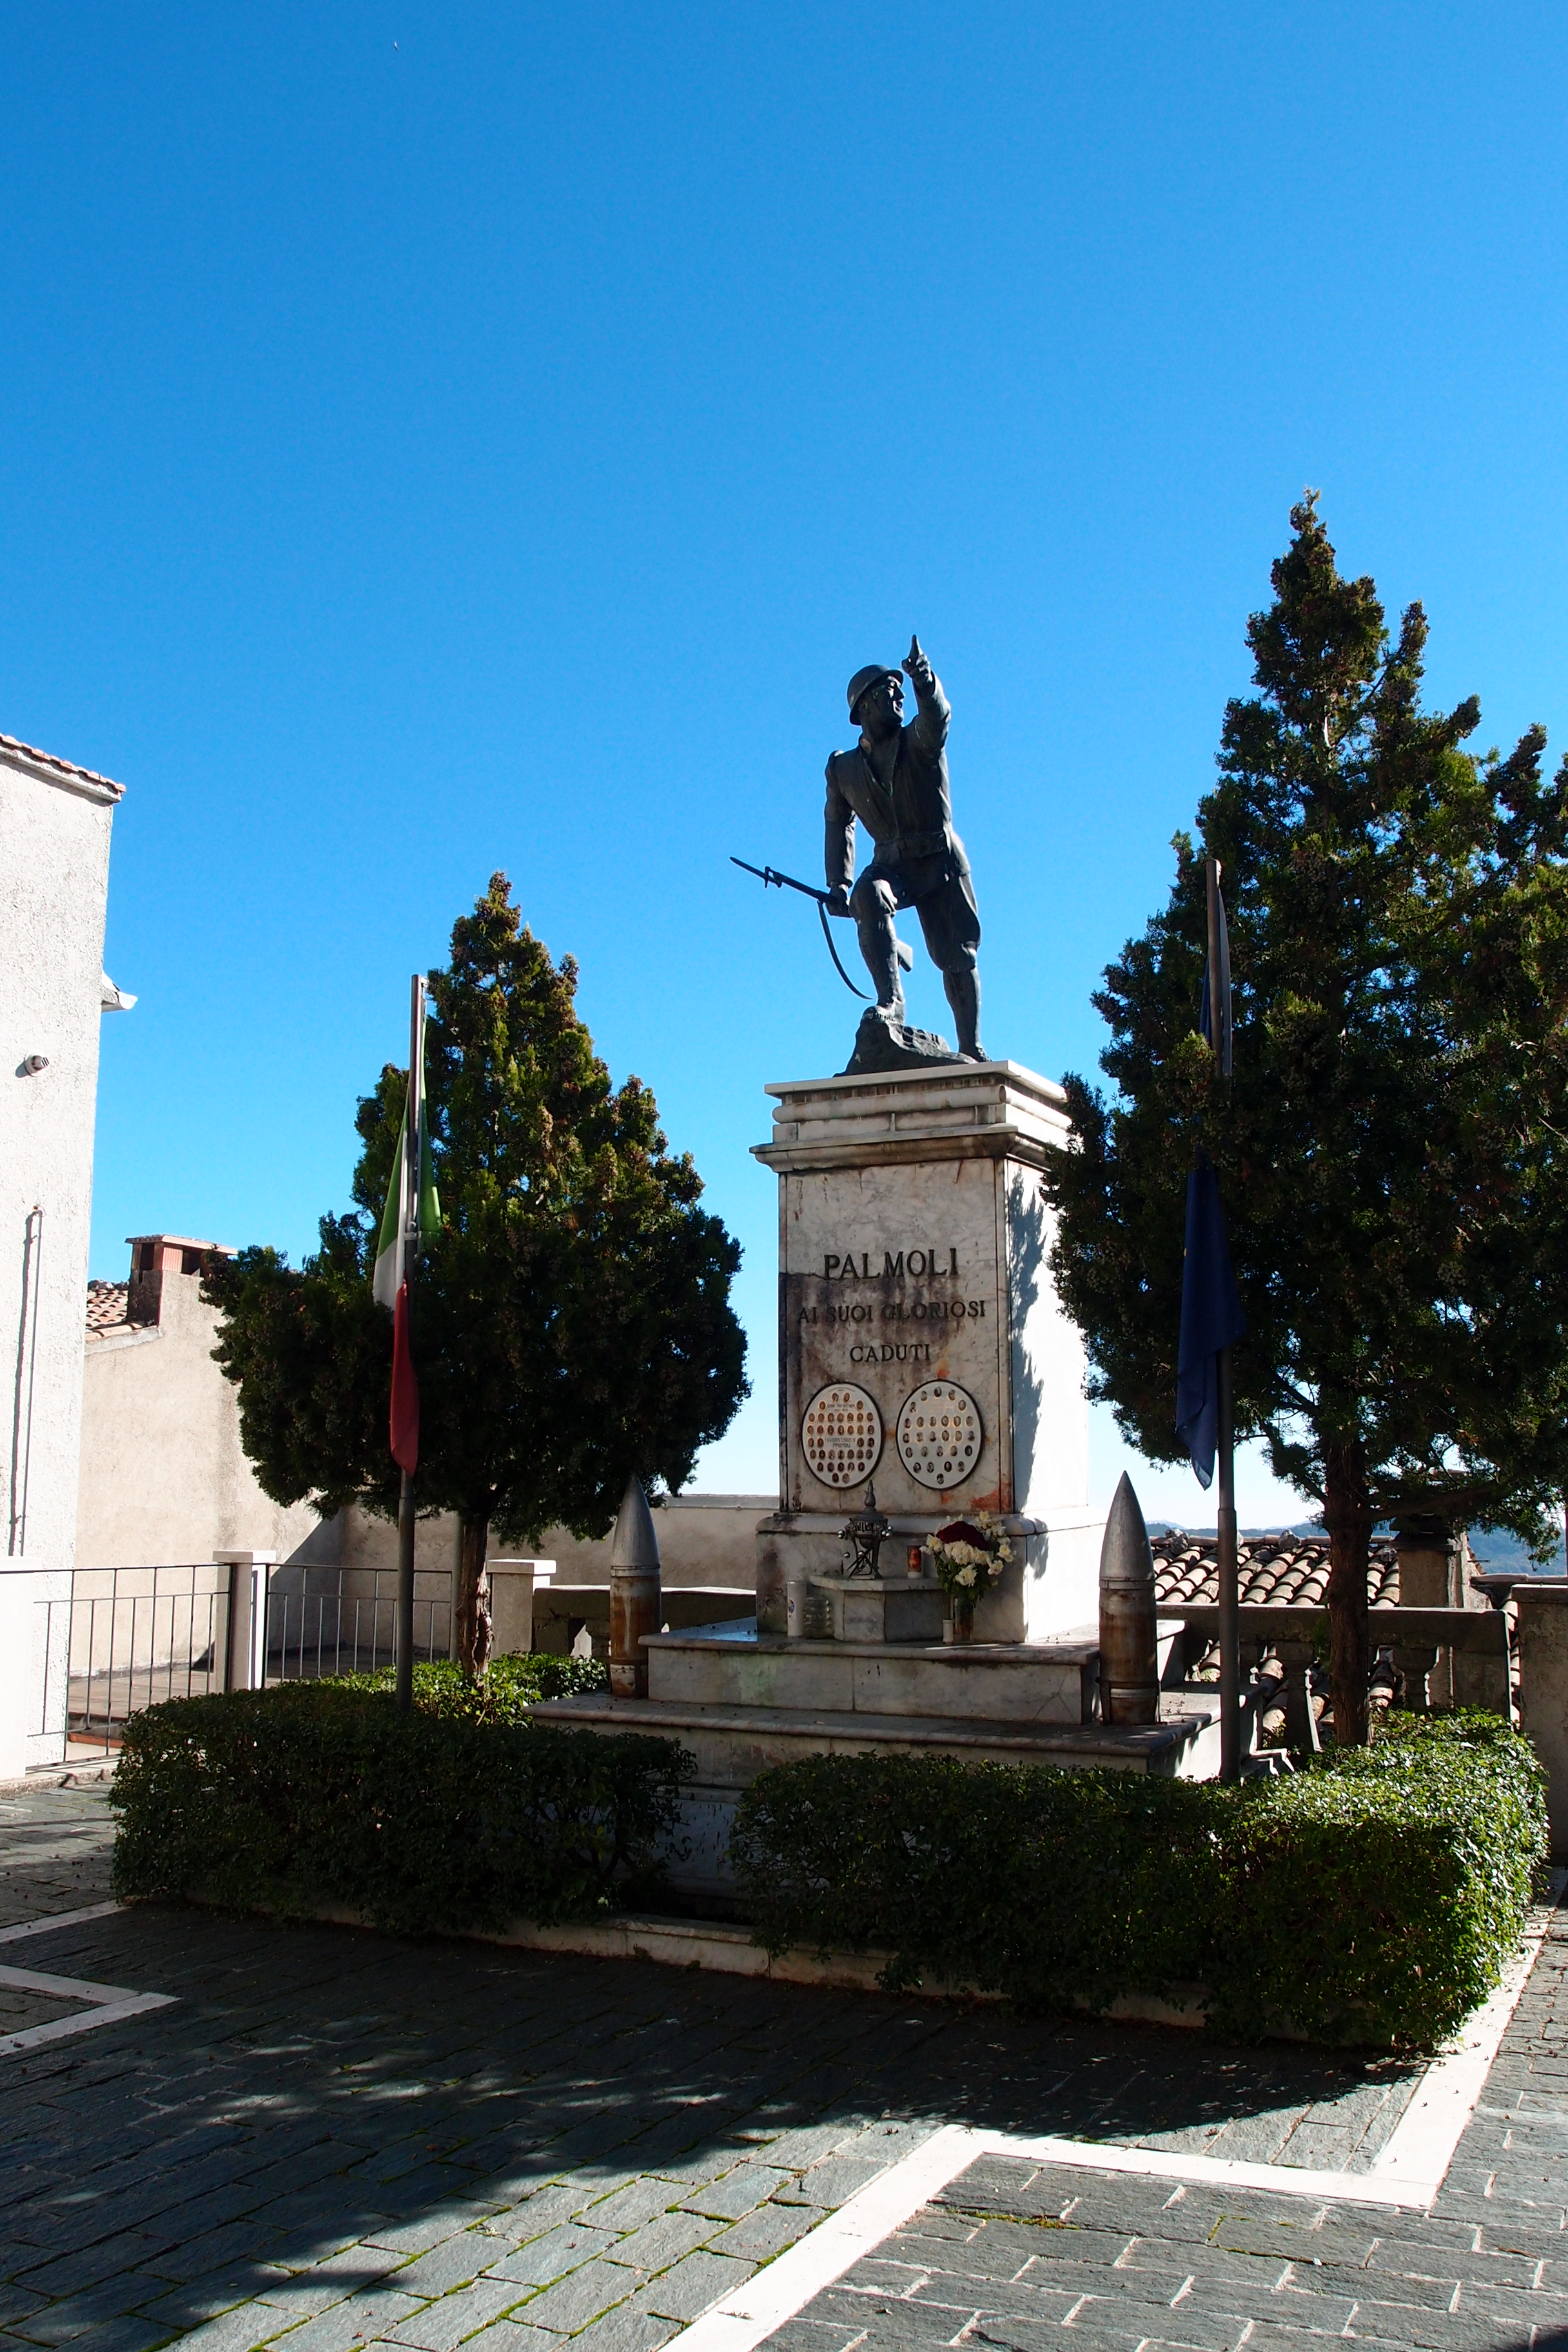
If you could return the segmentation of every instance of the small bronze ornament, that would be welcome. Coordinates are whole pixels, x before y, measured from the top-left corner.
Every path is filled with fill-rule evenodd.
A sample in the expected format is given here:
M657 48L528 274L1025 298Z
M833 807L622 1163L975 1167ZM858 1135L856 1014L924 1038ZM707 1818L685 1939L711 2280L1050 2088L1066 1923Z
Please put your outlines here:
M882 1545L890 1532L890 1520L877 1508L874 1484L868 1484L865 1509L850 1517L841 1532L847 1576L879 1577L879 1557Z

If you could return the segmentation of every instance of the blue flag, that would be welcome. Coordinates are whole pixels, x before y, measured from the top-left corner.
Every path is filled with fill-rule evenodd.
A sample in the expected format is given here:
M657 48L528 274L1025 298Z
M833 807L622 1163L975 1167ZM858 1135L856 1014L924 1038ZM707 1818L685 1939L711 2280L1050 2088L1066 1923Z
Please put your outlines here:
M1212 891L1217 955L1220 1034L1217 1041L1212 1034L1210 991L1211 967L1205 959L1199 1008L1198 1031L1215 1053L1221 1076L1228 1080L1233 1071L1233 1026L1232 989L1227 926L1223 895L1217 882L1217 867Z
M1215 1172L1206 1160L1192 1169L1188 1182L1177 1383L1176 1430L1188 1450L1198 1482L1206 1489L1212 1482L1218 1432L1218 1352L1243 1336L1246 1327L1232 1271L1226 1224Z

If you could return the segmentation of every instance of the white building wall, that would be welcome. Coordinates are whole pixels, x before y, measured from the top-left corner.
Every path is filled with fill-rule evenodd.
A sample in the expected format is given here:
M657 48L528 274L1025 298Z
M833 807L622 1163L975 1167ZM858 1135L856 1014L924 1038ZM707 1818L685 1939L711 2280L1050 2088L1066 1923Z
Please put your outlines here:
M0 1778L63 1752L64 1697L46 1721L43 1676L50 1644L39 1646L40 1601L65 1599L74 1554L82 1369L103 948L111 818L121 788L0 737L0 1085L5 1095L0 1158L0 1644L14 1663L26 1652L30 1671L9 1675L0 1713ZM27 1070L33 1056L45 1056L47 1067Z
M199 1274L165 1273L158 1303L159 1321L87 1339L76 1556L81 1568L118 1568L211 1561L219 1550L276 1551L279 1558L336 1559L338 1535L307 1506L281 1507L264 1495L239 1443L238 1393L212 1359L218 1316L201 1299Z
M662 1580L667 1589L716 1586L749 1590L754 1586L757 1524L777 1507L775 1496L684 1495L655 1501L654 1527L659 1546ZM608 1585L613 1526L597 1540L582 1540L559 1527L547 1530L535 1549L554 1563L556 1583L563 1585ZM351 1507L343 1516L341 1562L345 1570L393 1573L397 1562L398 1539L395 1524ZM459 1528L455 1515L441 1512L417 1521L416 1557L419 1570L450 1570L456 1562ZM512 1556L521 1549L491 1530L487 1550L490 1559Z
M342 1567L353 1592L396 1571L396 1525L354 1508L324 1524L308 1504L281 1507L264 1495L240 1442L239 1395L212 1358L219 1316L201 1299L199 1273L180 1271L177 1246L146 1311L158 1318L86 1337L76 1559L82 1569L134 1568L211 1560L219 1550L270 1551L292 1566ZM756 1523L775 1507L775 1496L665 1497L656 1520L667 1584L750 1586L754 1576ZM556 1561L559 1582L608 1584L612 1529L586 1543L556 1528L541 1549ZM457 1560L458 1522L443 1512L418 1521L416 1550L419 1572L449 1572ZM516 1550L491 1530L491 1557Z

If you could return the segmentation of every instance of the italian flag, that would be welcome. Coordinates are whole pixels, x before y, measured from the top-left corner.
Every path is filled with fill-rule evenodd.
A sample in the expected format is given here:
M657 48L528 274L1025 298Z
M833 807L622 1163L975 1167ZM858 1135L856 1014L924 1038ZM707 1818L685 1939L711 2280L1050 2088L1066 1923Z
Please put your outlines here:
M418 1145L416 1184L408 1163L409 1104L405 1091L396 1150L380 1228L373 1280L374 1297L394 1313L394 1353L390 1420L391 1453L402 1470L413 1475L418 1459L419 1399L410 1345L407 1261L439 1231L440 1213L434 1176L424 1085L424 1019L421 1001L419 1046L414 1076Z

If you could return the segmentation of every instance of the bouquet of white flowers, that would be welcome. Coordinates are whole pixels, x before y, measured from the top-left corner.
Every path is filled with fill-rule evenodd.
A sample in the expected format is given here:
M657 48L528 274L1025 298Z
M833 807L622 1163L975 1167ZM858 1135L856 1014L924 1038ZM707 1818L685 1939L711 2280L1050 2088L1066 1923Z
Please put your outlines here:
M981 1511L974 1521L960 1520L942 1528L930 1541L928 1549L934 1571L949 1599L953 1623L966 1629L973 1620L973 1606L991 1591L1012 1555L1011 1543L995 1515Z

